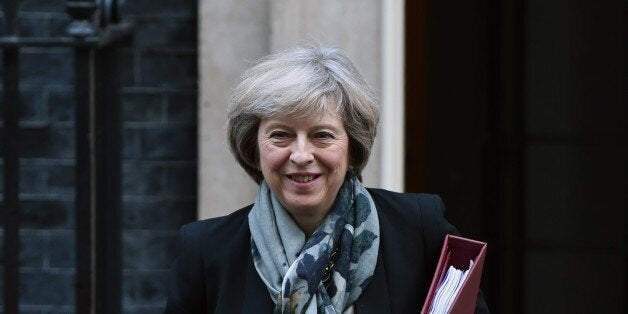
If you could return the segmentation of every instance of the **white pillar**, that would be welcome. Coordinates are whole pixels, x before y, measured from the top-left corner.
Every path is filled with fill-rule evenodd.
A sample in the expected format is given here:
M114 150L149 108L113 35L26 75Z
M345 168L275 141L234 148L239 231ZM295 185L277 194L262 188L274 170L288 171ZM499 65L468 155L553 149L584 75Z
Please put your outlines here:
M382 42L383 62L382 118L380 138L382 152L381 163L381 187L397 191L404 191L404 166L405 152L404 145L405 131L404 92L405 88L404 69L405 59L404 48L404 0L383 0L383 38Z
M204 218L224 215L252 202L257 186L236 163L229 150L226 138L226 114L231 90L237 82L243 70L251 66L251 62L269 53L269 29L268 2L256 0L201 0L199 4L199 135L198 213L199 218Z

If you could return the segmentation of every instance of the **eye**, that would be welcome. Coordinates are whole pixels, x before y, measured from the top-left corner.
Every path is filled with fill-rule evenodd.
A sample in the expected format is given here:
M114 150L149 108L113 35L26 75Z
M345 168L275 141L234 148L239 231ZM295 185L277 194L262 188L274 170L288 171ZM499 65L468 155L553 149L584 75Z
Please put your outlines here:
M314 134L315 139L326 140L334 139L334 138L333 134L329 132L322 131Z
M285 139L289 137L289 135L287 132L283 131L272 131L269 136L270 138L275 139Z

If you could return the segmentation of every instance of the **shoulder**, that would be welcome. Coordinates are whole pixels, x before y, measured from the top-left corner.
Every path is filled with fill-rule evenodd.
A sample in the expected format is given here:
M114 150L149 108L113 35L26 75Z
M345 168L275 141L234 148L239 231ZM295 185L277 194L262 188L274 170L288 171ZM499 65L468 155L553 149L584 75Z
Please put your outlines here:
M222 283L219 279L225 272L226 267L237 265L239 270L245 269L243 265L247 259L237 258L233 256L241 256L247 252L249 235L247 215L252 206L247 206L226 216L196 221L182 226L179 232L179 238L177 248L177 255L170 272L170 281L169 294L165 313L204 313L209 307L213 307L214 297L217 293L217 287Z
M375 197L391 201L400 202L442 202L441 198L437 194L417 193L406 193L396 192L378 188L366 188L374 198Z
M222 232L229 229L238 228L241 224L246 223L248 214L252 207L252 204L239 209L231 214L223 216L212 218L195 221L187 224L182 227L186 232L186 233L203 235Z
M379 209L387 214L402 216L406 216L410 215L414 217L431 220L443 215L445 208L442 200L437 194L417 193L402 193L390 191L383 189L367 188L373 198L376 205Z
M201 244L206 248L210 248L214 245L228 246L231 243L240 235L246 236L249 232L248 225L248 214L253 206L251 204L228 215L224 216L201 220L189 223L182 226L179 233L180 239L186 246L197 247Z
M378 209L378 215L380 219L380 224L392 225L396 229L402 232L412 233L424 239L425 243L428 247L438 246L446 234L458 234L457 229L445 219L445 207L443 201L438 195L422 193L402 193L394 192L382 189L368 189Z

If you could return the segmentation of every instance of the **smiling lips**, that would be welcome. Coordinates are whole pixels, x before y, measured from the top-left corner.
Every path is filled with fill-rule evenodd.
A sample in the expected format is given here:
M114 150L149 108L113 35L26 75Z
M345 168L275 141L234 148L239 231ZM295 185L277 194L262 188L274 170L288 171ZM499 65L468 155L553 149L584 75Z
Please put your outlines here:
M301 183L307 183L317 178L320 175L288 175L289 178L294 181Z

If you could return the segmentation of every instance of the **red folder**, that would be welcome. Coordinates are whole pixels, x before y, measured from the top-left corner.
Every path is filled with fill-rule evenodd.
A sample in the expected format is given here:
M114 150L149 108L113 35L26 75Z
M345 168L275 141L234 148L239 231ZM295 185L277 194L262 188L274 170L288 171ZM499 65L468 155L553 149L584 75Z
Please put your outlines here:
M450 235L447 235L445 239L436 270L426 299L421 312L423 314L429 313L430 307L442 278L445 274L450 265L458 269L465 270L469 269L469 261L473 260L474 262L457 295L454 300L449 313L455 314L470 313L474 313L483 267L487 247L487 243Z

